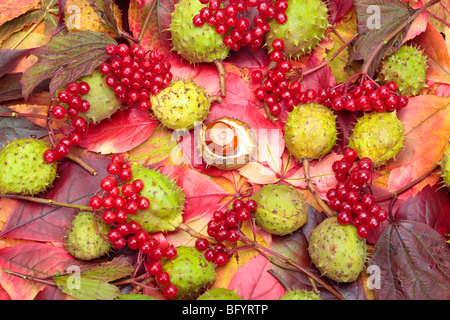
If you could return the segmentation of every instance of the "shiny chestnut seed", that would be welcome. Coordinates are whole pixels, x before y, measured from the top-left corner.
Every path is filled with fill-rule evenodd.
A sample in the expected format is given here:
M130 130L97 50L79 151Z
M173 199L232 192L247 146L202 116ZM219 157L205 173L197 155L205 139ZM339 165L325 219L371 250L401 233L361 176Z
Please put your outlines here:
M225 156L233 154L237 148L238 141L238 137L233 127L225 122L218 120L209 123L207 127L205 133L205 138L206 146L211 149L214 153L218 155Z

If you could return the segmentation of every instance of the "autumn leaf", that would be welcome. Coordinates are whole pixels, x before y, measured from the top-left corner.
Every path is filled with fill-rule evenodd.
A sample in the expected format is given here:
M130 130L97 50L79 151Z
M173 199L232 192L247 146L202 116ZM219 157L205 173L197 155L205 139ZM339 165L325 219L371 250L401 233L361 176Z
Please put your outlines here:
M9 213L8 218L0 234L0 237L5 237L25 239L37 241L52 241L61 242L65 234L65 229L71 222L74 216L80 210L76 208L69 208L29 202L24 200L18 200L16 204ZM96 168L99 174L93 177L84 169L71 161L65 161L59 164L58 173L58 177L49 191L39 196L44 199L48 199L65 204L71 204L85 206L89 206L89 200L99 189L100 181L107 176L106 167L110 160L103 158L97 158L94 156L83 159L88 163ZM5 200L0 197L0 204Z
M424 33L423 33L414 39L414 43L420 48L427 57L427 62L429 66L427 70L427 80L434 81L434 82L450 84L450 56L447 49L446 43L444 38L432 24L428 23L427 27Z
M408 174L407 178L402 181L409 183L431 168L440 161L447 144L450 133L450 113L448 112L450 104L450 98L430 95L420 95L422 96L411 97L407 108L397 111L398 118L402 121L405 138L403 148L397 155L394 161L388 162L387 167L392 177L389 183L388 189L394 191L399 186L394 182L399 181L400 172Z
M130 262L122 257L116 258L110 261L85 265L81 265L73 263L68 267L74 274L71 273L53 276L52 279L61 291L75 298L83 300L113 300L121 294L120 289L109 282L122 278L127 277L134 269Z
M44 289L47 285L42 283L32 281L13 275L6 273L4 269L28 276L45 278L53 275L57 272L65 272L62 267L69 261L75 260L63 247L52 246L42 243L29 243L0 249L0 265L2 269L0 273L0 284L6 291L12 300L31 300L35 298L38 293Z
M105 120L97 124L91 125L88 132L83 138L81 146L93 152L97 152L102 154L119 153L127 152L141 144L150 137L154 130L160 125L159 121L152 116L149 112L141 110L137 108L130 108L116 112L109 120Z
M42 138L48 134L47 130L33 123L27 119L23 117L18 118L6 117L0 117L0 149L2 149L7 143L16 139L30 138L33 137ZM12 112L8 109L0 106L0 113L5 112Z
M358 0L354 2L358 26L357 31L359 35L350 52L347 67L355 60L363 60L362 70L370 76L374 74L378 67L379 62L385 57L398 49L407 33L411 22L418 14L419 10L415 11L409 5L404 3L399 0Z
M382 300L445 300L449 298L450 286L449 288L450 250L444 237L425 224L409 220L396 220L387 227L374 246L368 266L379 268L378 282L374 284L374 291L377 299Z
M23 97L28 98L35 87L44 80L51 78L50 87L50 93L53 95L57 89L61 88L83 76L89 75L103 62L108 58L105 49L107 44L116 43L114 39L105 34L89 31L79 31L66 34L60 33L56 35L45 45L33 51L33 55L36 55L39 59L37 62L24 72L21 82L23 86Z
M40 7L40 0L24 0L20 1L7 1L3 2L2 6L2 10L0 13L0 25L2 25L6 22L21 15L21 14L25 13L30 10L35 9Z

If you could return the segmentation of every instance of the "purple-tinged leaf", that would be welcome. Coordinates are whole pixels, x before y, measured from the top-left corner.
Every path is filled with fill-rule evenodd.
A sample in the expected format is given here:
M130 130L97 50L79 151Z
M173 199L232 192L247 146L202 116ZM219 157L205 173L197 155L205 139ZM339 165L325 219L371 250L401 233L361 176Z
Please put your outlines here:
M8 49L0 49L0 77L1 77L14 68L19 61L21 59L32 51L34 50L34 48L30 48L28 49L18 49L14 50Z
M83 76L89 75L103 62L109 58L105 51L107 44L116 43L114 39L103 33L88 31L69 32L68 34L58 33L45 45L36 49L33 53L38 57L38 61L25 71L21 80L23 87L23 96L27 99L35 87L44 80L51 78L50 87L50 93L53 95L57 89L61 88Z

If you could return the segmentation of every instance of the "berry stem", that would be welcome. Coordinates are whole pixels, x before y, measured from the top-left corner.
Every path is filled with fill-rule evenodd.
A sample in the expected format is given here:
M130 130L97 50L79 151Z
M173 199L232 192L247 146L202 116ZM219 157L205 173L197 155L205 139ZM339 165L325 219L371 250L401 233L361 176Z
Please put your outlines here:
M88 211L92 212L93 210L91 207L72 204L63 203L54 201L50 199L39 198L37 197L20 195L16 195L4 194L5 195L0 195L0 197L10 198L19 200L23 200L38 203L56 206L79 209L83 211Z
M32 114L26 113L14 112L6 112L0 113L0 117L9 117L16 118L21 117L32 118L43 119L47 119L47 115Z
M183 223L181 223L178 227L178 229L183 231L196 238L204 238L208 239L209 242L213 244L216 244L217 242L216 240L212 238L199 233L187 225Z
M214 96L210 96L209 99L209 103L211 104L215 102L219 103L220 105L222 102L222 97L218 95L212 95Z
M427 2L424 6L418 9L405 21L400 25L390 34L386 38L379 42L379 43L367 60L364 62L364 66L362 70L363 73L366 74L368 73L368 69L370 68L372 63L377 56L384 45L385 45L401 32L405 27L415 19L423 12L433 5L440 2L442 0L432 0Z
M358 33L355 34L337 50L331 57L323 62L319 65L309 70L305 71L302 75L304 78L304 76L312 73L324 67L333 60L346 48L351 44L353 40L354 40L358 37Z
M225 74L227 74L223 65L223 61L221 60L214 60L214 64L215 64L217 68L219 73L219 77L221 93L222 97L226 97L225 75Z
M56 286L56 285L54 282L43 278L35 277L31 275L27 275L16 272L11 270L5 269L3 269L3 272L8 274L16 276L26 280L29 280L42 283L47 285Z
M447 28L450 28L450 23L437 16L433 13L429 11L428 10L428 14L433 18L444 24ZM441 3L442 5L442 2Z
M314 274L304 268L296 263L291 259L284 256L268 248L263 246L256 242L253 242L240 231L239 232L241 241L248 244L252 244L253 249L257 250L260 253L264 255L272 262L278 266L282 268L295 271L299 271L307 275L314 280L323 286L327 290L341 300L346 300L342 295L332 288L321 279ZM279 264L279 262L290 265L293 268L290 268L285 265ZM270 258L273 257L278 261L278 263L274 261L275 260ZM267 253L271 256L269 257L264 253Z
M376 202L382 202L391 199L408 190L412 187L419 183L423 180L440 166L439 164L434 164L432 167L420 176L404 186L397 190L393 191L388 195L380 197L376 199Z
M87 163L81 158L72 154L68 154L66 157L70 160L76 163L82 167L84 169L89 172L92 176L96 176L98 173L94 168Z
M328 217L336 216L336 212L329 207L320 197L317 193L311 180L310 173L310 162L308 159L304 159L303 162L304 173L308 188L312 194L315 199Z
M152 14L155 8L158 1L153 1L151 6L145 18L142 28L138 37L138 41L141 42L144 34L147 29L147 26L150 20Z

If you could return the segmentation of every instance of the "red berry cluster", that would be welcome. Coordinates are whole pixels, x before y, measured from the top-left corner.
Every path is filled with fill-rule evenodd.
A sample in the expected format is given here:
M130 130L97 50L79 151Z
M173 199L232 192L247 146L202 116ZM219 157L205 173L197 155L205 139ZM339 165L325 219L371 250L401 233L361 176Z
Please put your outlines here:
M91 198L89 204L95 210L104 210L101 216L104 222L113 226L106 236L115 249L121 249L126 246L132 250L138 250L147 256L146 267L148 273L156 277L156 281L162 286L164 286L164 294L170 298L174 297L177 293L177 289L175 285L171 284L169 274L163 270L160 260L164 257L168 259L174 259L177 255L177 251L175 247L171 245L163 247L156 238L154 238L146 231L142 229L140 224L135 221L127 221L128 215L136 214L140 210L144 210L148 208L150 204L148 198L141 196L140 193L144 187L144 182L139 179L132 180L132 173L130 165L119 155L114 155L106 168L109 175L100 182L100 186L102 195L96 195Z
M132 181L132 173L130 164L124 161L120 155L114 155L107 167L107 171L110 175L102 180L100 186L102 195L97 194L90 199L89 204L94 210L104 209L102 216L103 221L108 224L114 224L115 228L113 235L120 234L121 237L113 237L111 240L115 248L119 249L127 245L132 249L138 249L133 241L134 237L132 239L128 238L128 243L124 236L141 232L141 227L134 222L126 222L128 215L136 214L140 210L144 210L148 208L150 204L148 198L139 196L144 187L143 181L139 179ZM143 235L137 239L144 239L145 235Z
M202 26L206 23L213 26L218 34L225 35L224 40L224 44L236 52L242 47L248 46L251 50L259 50L264 42L263 38L270 28L269 24L266 20L274 18L280 24L284 24L287 20L287 16L285 12L289 6L287 0L270 0L230 0L225 7L221 8L221 0L198 0L203 4L208 5L200 10L200 13L194 16L193 20L193 24L198 27ZM251 20L248 13L248 8L256 8L258 12Z
M267 105L270 112L273 116L278 117L282 110L283 104L288 112L292 111L295 106L299 103L299 95L301 92L301 85L299 81L287 79L287 73L291 71L293 67L290 61L284 59L283 51L284 47L284 41L280 39L275 39L272 43L273 50L270 54L270 59L277 64L276 66L268 69L265 78L262 71L258 70L253 71L251 75L253 80L261 84L261 86L255 89L255 98L263 102ZM315 99L312 95L311 97L309 89L307 97L311 101Z
M255 211L257 206L256 202L253 200L244 201L240 199L233 200L232 210L222 211L216 211L213 215L212 219L208 222L207 230L207 234L218 242L214 247L210 247L209 241L205 238L198 238L196 241L195 246L198 251L203 252L206 259L219 265L225 265L229 260L230 256L227 252L224 242L227 241L230 243L235 243L240 239L239 229L242 222L247 221L251 218L251 213Z
M164 88L169 86L173 76L170 71L171 67L170 63L164 60L164 55L162 51L156 49L146 52L144 48L138 44L131 45L131 47L126 44L120 44L118 45L110 44L106 46L106 53L110 56L109 60L101 64L99 69L102 74L106 76L106 82L107 86L113 89L118 100L130 106L136 106L143 110L151 109L150 94L156 95Z
M343 159L333 162L332 169L338 182L335 188L328 190L326 196L329 201L330 208L338 212L337 217L339 223L346 225L352 223L357 229L357 234L362 238L367 238L372 230L377 229L382 221L386 220L388 216L388 212L375 203L375 199L373 195L367 192L366 186L371 182L373 164L371 158L363 158L356 162L358 156L355 150L349 148L344 151Z
M78 114L87 112L90 108L90 103L82 97L90 92L90 85L86 82L73 82L67 85L67 88L58 92L58 104L52 108L51 115L54 119L61 120L68 116L72 118L70 123L74 130L70 135L59 140L55 147L44 152L44 160L48 163L52 163L56 161L61 161L64 157L68 155L71 145L80 145L82 136L87 132L88 125L85 119Z
M398 109L406 107L408 103L408 99L406 96L397 94L398 84L392 80L386 84L381 86L369 79L365 79L359 86L354 83L342 83L330 88L320 89L316 94L319 101L326 106L331 107L335 110L359 111L368 112L372 111L383 112L391 112Z

